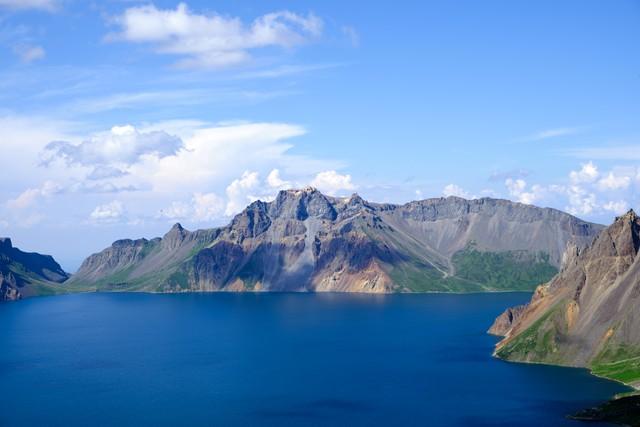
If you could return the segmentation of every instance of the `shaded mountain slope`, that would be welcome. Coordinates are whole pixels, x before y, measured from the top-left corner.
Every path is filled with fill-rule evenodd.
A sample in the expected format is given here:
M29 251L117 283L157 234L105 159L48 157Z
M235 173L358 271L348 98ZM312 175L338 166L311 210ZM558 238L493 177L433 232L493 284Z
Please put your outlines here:
M0 238L0 301L20 299L27 296L58 293L63 290L59 284L65 281L69 276L51 256L24 252L13 246L10 238Z
M589 243L601 227L578 219L560 211L493 199L466 200L455 197L432 199L400 205L370 203L355 195L349 198L329 197L312 188L281 191L272 202L255 201L223 228L189 232L177 224L162 238L117 241L109 248L86 259L67 286L72 290L207 291L224 290L386 292L447 291L477 291L515 289L531 289L554 275L562 259L562 254L568 243L581 247Z

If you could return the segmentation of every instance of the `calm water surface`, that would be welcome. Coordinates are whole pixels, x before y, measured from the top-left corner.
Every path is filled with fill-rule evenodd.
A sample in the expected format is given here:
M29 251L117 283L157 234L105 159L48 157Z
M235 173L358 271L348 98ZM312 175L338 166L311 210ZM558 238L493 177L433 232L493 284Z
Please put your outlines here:
M490 357L495 340L484 332L503 308L529 300L527 294L510 294L440 295L189 294L175 295L119 294L92 294L37 298L0 306L0 394L2 401L0 426L190 425L215 426L367 426L376 425L471 426L552 426L584 424L564 420L564 416L625 390L622 386L590 376L585 370L505 363Z

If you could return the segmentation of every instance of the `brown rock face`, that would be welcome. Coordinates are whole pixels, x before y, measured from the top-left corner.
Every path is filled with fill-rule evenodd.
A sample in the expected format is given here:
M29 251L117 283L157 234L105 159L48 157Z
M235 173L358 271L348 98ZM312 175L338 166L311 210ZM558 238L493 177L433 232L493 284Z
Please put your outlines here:
M163 238L118 241L103 251L88 257L69 283L73 289L105 289L163 291L167 292L233 290L376 292L446 291L485 290L480 283L468 289L469 280L452 280L456 273L451 257L472 243L478 251L510 251L535 255L543 252L552 266L559 266L564 249L569 241L582 249L601 228L556 210L545 209L494 199L466 200L454 197L426 200L400 205L370 203L355 195L349 198L329 197L312 188L281 191L272 202L256 201L234 217L229 225L221 228L191 232L177 224Z
M493 335L500 336L506 336L509 332L513 326L519 319L525 310L526 305L521 305L509 308L508 308L495 320L493 324L488 331L488 333Z
M638 252L640 245L640 218L631 210L601 232L590 246L580 251L570 248L571 253L566 258L567 262L559 274L547 284L538 288L531 301L506 334L506 338L497 345L495 354L506 359L554 363L566 365L591 367L600 374L632 383L640 379L635 361L640 355L640 258Z

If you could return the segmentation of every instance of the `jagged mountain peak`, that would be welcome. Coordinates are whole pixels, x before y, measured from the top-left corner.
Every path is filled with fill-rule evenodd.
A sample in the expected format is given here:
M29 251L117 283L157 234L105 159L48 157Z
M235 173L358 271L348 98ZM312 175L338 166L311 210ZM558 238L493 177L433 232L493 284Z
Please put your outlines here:
M11 239L7 237L2 237L4 238L0 238L0 249L9 249L13 248Z

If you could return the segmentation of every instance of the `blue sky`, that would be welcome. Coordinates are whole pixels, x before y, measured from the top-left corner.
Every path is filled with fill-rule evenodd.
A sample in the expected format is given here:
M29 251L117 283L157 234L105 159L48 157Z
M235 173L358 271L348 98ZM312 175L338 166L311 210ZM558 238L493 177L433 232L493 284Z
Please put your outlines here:
M0 0L0 145L3 157L0 185L0 235L9 235L22 248L52 253L72 272L86 255L122 237L151 237L163 234L176 220L191 228L221 225L254 198L270 199L280 189L311 184L338 197L356 192L371 200L397 202L439 196L498 197L565 210L586 219L604 223L638 202L640 147L640 2L636 1L457 1L392 2L286 1L158 1Z

